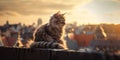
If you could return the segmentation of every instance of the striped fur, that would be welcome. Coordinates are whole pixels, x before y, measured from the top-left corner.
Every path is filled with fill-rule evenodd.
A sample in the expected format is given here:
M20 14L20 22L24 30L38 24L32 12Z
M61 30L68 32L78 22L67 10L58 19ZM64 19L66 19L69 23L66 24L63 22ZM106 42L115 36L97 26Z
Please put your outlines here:
M61 39L61 38L63 34L63 28L65 24L65 19L63 15L64 14L60 14L58 11L57 13L53 15L49 21L50 22L37 28L35 32L34 33L34 41L36 42L40 42L38 43L37 43L37 47L39 45L40 48L42 45L42 48L47 47L49 48L51 46L53 48L54 45L57 46L58 44L60 49L61 47L59 46L63 46L63 49L66 49L65 45L67 44L63 43L66 41L62 40ZM48 45L51 43L52 44L49 46L45 46ZM54 47L54 48L58 48L56 47Z
M60 49L64 49L64 47L63 46L56 42L51 42L39 41L41 42L36 42L31 45L31 48L53 48Z

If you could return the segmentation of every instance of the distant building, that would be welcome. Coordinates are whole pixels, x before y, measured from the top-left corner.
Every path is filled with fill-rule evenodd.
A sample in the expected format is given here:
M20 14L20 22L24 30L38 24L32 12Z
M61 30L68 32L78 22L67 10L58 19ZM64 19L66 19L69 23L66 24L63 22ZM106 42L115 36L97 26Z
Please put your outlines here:
M4 24L4 27L7 28L9 27L9 21L6 21L6 24Z
M40 24L42 24L42 19L40 17L37 22L38 27Z
M1 38L1 30L0 32L0 46L4 46L3 42Z
M95 39L102 40L106 40L107 39L107 35L104 30L102 26L97 26L99 27L96 27L95 35Z

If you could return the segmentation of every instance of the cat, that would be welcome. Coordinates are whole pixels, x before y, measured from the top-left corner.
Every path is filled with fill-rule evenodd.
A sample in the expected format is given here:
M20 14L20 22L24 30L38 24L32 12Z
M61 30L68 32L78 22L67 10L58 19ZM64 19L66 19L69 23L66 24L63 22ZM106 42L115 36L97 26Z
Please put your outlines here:
M50 48L55 48L58 49L56 48L60 49L58 48L63 49L67 49L66 43L64 39L61 39L63 35L63 31L64 33L63 29L65 25L65 21L64 14L60 14L60 11L54 14L53 15L50 19L48 23L41 26L36 29L33 35L34 39L33 40L38 43L34 44L33 43L34 47Z

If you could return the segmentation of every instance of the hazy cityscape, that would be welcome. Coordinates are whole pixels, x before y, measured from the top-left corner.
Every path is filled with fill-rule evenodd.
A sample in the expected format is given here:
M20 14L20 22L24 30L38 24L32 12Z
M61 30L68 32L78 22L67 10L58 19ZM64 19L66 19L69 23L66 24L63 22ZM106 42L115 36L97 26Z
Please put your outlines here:
M100 40L98 39L105 40L113 40L115 41L120 40L120 32L119 27L120 29L120 24L89 24L77 25L77 22L73 22L75 23L70 23L66 24L64 29L65 31L64 38L67 42L69 49L77 50L82 47L88 47L90 44L92 40ZM27 41L32 41L33 37L33 34L36 28L40 25L42 25L43 20L41 19L39 19L35 22L37 22L37 24L33 23L30 23L33 25L28 25L22 24L22 22L14 24L10 24L9 22L11 21L6 21L6 23L5 24L0 26L1 41L2 41L3 46L8 47L13 47L16 43L18 40L19 39L21 40L23 45L27 47L26 45L29 45L29 42Z
M120 0L55 0L26 0L0 0L0 57L1 55L0 60L9 60L7 59L14 60L64 60L120 60ZM35 40L36 35L39 38L36 38L37 39L41 41L35 41ZM44 41L45 39L42 37L47 37L48 40ZM61 42L63 37L64 42ZM65 44L67 48L66 50L65 48ZM44 26L42 27L40 29L40 26ZM35 30L39 29L38 30L38 31Z

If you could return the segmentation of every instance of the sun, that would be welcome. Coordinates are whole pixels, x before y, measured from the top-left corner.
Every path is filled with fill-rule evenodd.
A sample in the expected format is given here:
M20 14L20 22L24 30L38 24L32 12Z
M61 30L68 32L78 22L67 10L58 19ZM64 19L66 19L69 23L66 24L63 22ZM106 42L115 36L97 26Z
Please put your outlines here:
M93 11L90 10L92 9L85 7L87 6L84 7L83 5L81 8L81 5L77 5L79 6L74 7L70 13L69 16L66 17L68 18L70 23L77 22L77 24L81 25L82 24L98 24L102 22L99 16Z

